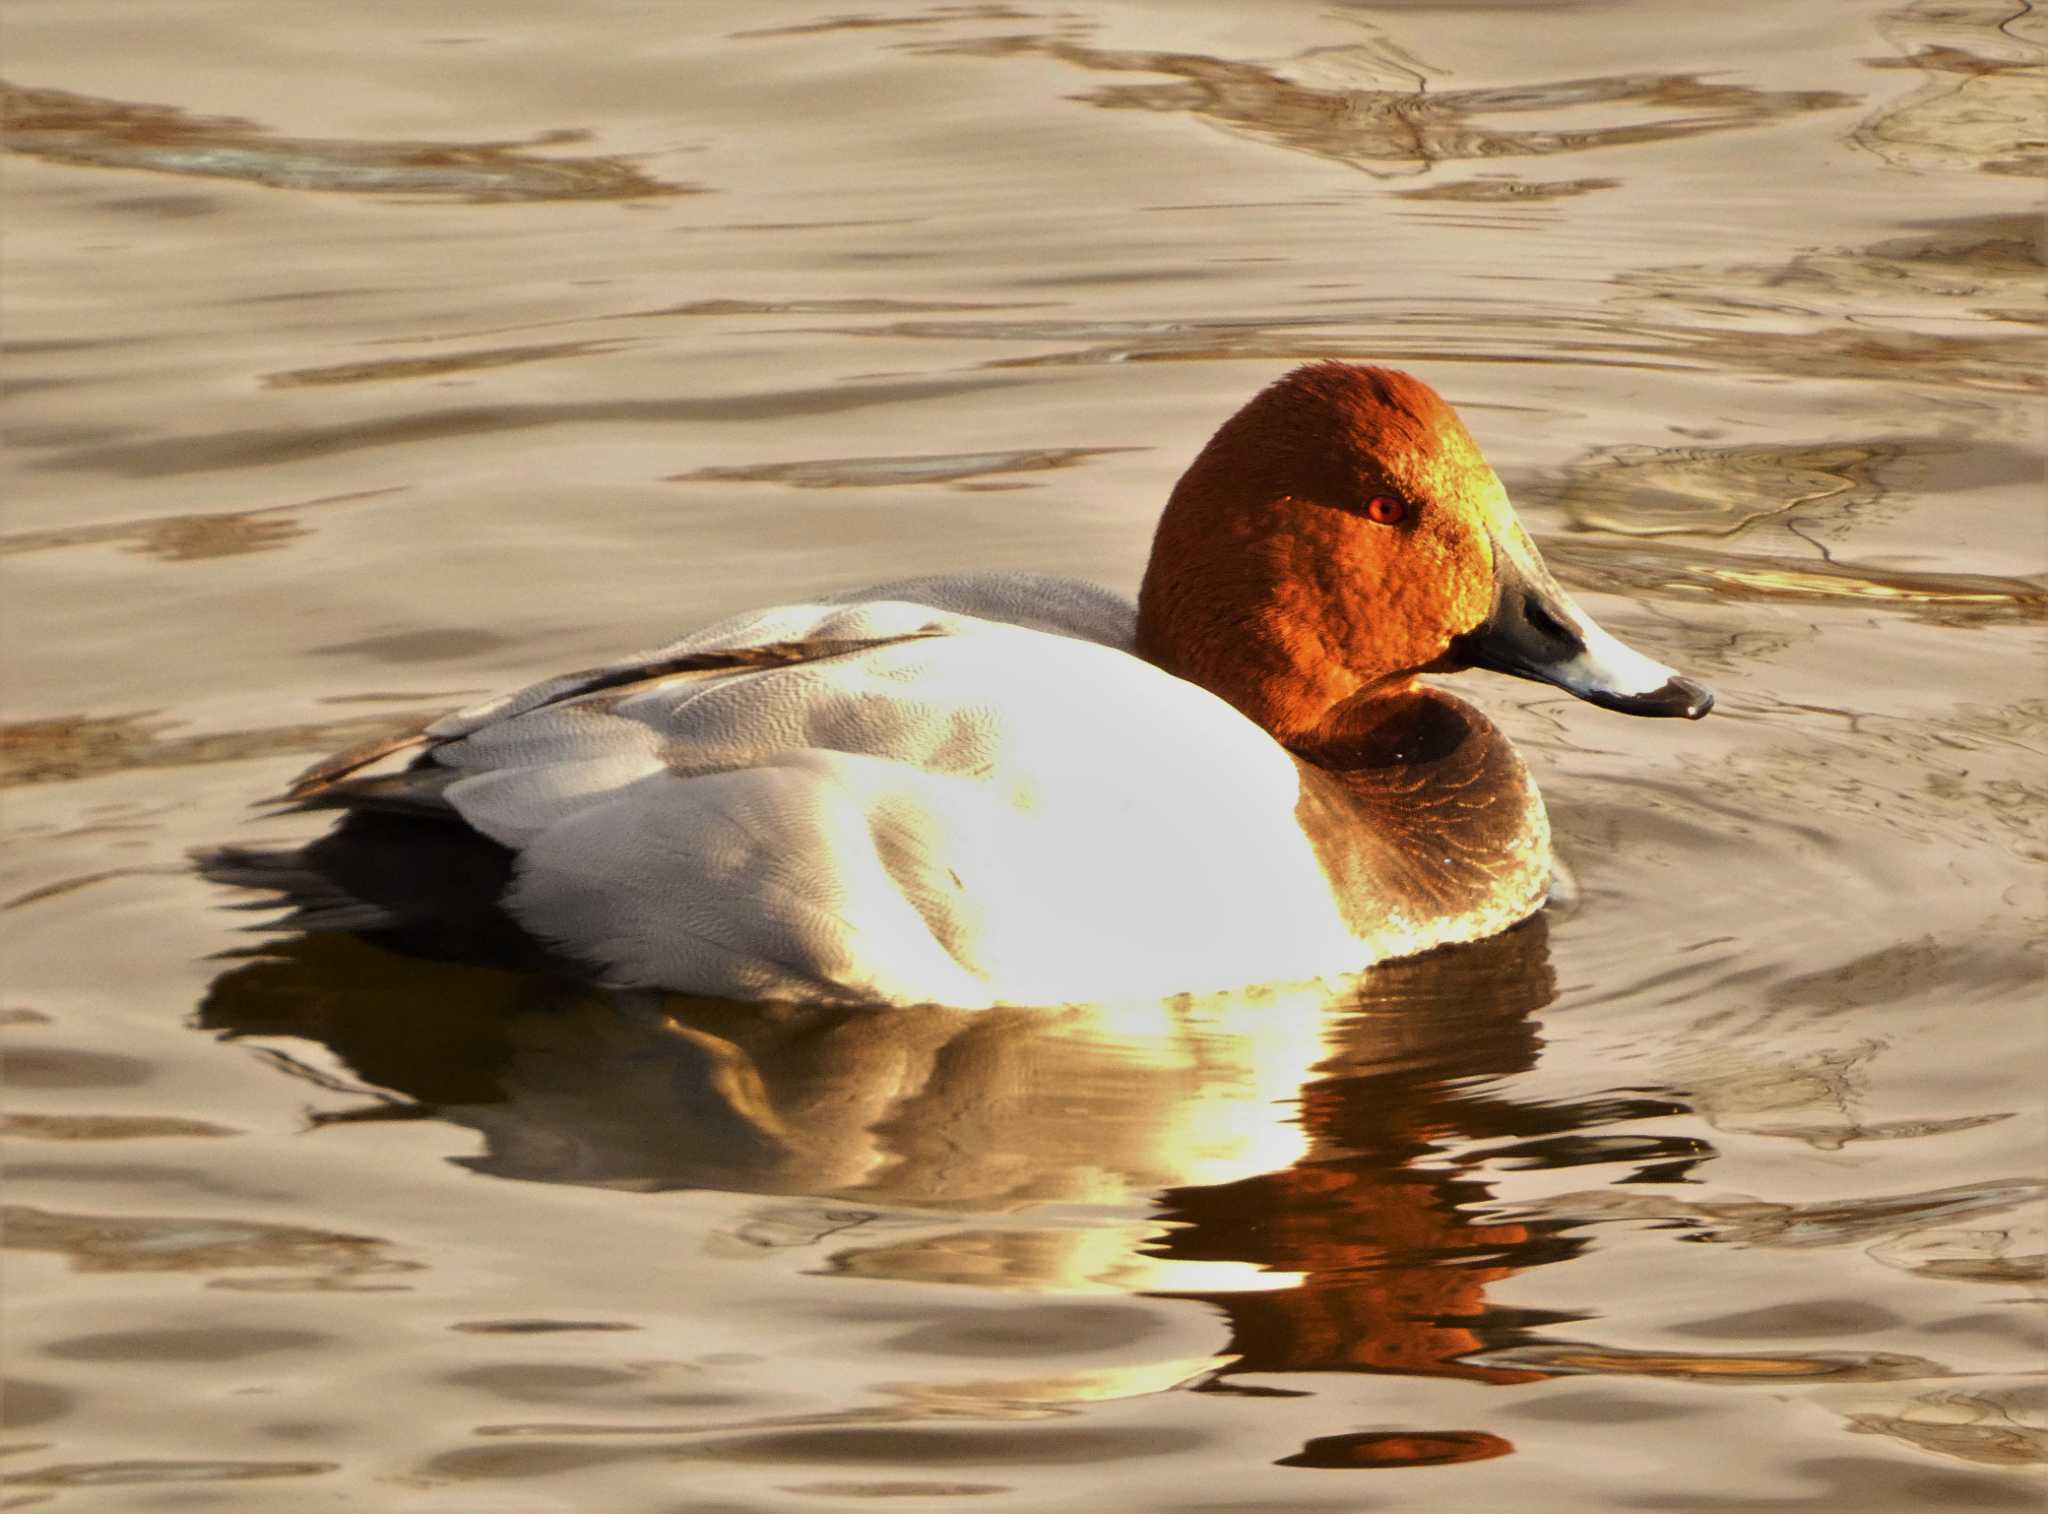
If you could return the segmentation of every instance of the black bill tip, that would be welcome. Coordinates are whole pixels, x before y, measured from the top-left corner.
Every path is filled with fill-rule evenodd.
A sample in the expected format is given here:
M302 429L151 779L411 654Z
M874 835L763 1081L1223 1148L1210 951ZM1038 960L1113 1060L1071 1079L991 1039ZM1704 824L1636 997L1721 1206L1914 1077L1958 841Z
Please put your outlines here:
M1580 695L1594 704L1628 714L1650 717L1680 717L1690 720L1700 719L1711 711L1715 703L1715 695L1710 688L1690 678L1675 675L1659 687L1646 693L1619 694L1606 691L1589 692Z

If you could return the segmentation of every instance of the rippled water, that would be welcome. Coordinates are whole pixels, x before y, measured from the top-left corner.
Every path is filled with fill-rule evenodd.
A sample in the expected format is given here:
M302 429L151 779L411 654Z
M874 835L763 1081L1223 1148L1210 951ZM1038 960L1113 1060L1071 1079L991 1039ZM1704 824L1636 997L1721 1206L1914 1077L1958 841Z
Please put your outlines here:
M880 8L504 4L470 12L70 0L10 14L4 287L11 476L4 529L7 1151L4 1508L770 1511L859 1508L1229 1510L2038 1508L2048 1438L2042 1314L2044 670L2042 87L2048 26L2030 4L1148 3ZM1614 630L1719 687L1704 724L1633 723L1507 679L1464 679L1532 757L1584 895L1576 910L1473 948L1385 968L1351 1004L1265 1001L1144 1016L779 1011L592 993L312 941L263 956L181 861L190 845L293 833L245 809L311 756L412 715L774 600L942 567L1038 567L1134 588L1157 505L1216 421L1291 360L1329 354L1411 366L1458 403L1561 573Z

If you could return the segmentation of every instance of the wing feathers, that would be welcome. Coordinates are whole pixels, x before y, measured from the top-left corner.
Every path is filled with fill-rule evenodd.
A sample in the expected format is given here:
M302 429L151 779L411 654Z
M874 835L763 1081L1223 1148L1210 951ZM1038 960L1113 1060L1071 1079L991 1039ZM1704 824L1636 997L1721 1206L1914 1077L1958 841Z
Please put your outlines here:
M324 793L334 784L381 760L409 749L424 749L428 743L425 721L419 721L393 732L350 747L322 759L293 778L282 795L263 802L271 804L300 803Z
M447 819L455 813L445 790L463 775L455 770L426 766L389 774L338 778L294 796L288 793L285 801L298 810L340 809L370 809Z
M424 768L390 776L398 783L356 776L377 763L405 753L423 754L485 728L536 710L609 694L614 701L636 690L676 678L711 677L744 671L791 666L854 655L884 646L947 633L942 627L889 636L862 638L816 638L765 643L755 646L655 656L557 677L488 704L416 722L323 758L294 777L282 794L264 803L308 809L366 807L447 813L449 807Z
M451 739L534 710L605 693L616 693L678 677L711 677L743 671L787 666L858 654L881 646L948 633L947 627L933 627L895 635L861 638L810 638L767 642L743 647L651 654L624 662L561 676L492 702L447 715L426 728L426 735L435 740Z

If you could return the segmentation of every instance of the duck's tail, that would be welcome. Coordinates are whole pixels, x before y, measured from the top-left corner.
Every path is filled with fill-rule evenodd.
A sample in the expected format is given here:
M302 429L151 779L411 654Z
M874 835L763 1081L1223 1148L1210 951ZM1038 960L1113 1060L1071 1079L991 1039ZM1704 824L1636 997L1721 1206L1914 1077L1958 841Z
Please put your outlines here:
M256 910L286 910L278 919L264 922L263 929L303 932L344 931L361 933L390 930L402 922L395 911L350 894L337 880L320 871L309 859L306 850L224 846L192 851L193 868L211 883L255 891L266 896L243 902L233 907Z
M212 882L257 893L239 908L283 911L256 929L292 933L346 932L405 953L445 961L583 975L588 972L524 930L504 907L515 875L515 857L507 848L455 822L360 809L347 814L335 828L301 849L225 846L193 852L194 869Z

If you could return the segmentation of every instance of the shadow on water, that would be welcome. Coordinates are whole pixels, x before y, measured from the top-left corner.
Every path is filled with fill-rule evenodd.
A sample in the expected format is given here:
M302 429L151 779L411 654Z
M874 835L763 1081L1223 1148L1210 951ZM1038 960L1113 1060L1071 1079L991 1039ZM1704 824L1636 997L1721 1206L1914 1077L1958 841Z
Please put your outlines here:
M611 993L544 979L406 960L350 939L302 938L224 972L204 1000L197 1023L226 1037L296 1037L324 1044L364 1088L272 1049L281 1068L373 1101L314 1116L317 1124L435 1117L478 1131L484 1148L459 1162L492 1176L648 1192L702 1187L824 1202L823 1208L770 1204L734 1239L735 1249L820 1246L836 1275L1041 1291L1120 1293L1205 1301L1228 1323L1231 1342L1199 1378L1199 1391L1265 1395L1299 1392L1245 1380L1278 1373L1363 1372L1516 1384L1554 1375L1543 1367L1484 1359L1533 1344L1532 1327L1569 1317L1490 1305L1490 1284L1579 1252L1566 1217L1505 1222L1489 1216L1488 1161L1525 1167L1627 1162L1636 1181L1675 1182L1712 1150L1694 1139L1597 1135L1597 1127L1684 1112L1669 1092L1622 1091L1556 1104L1519 1094L1513 1080L1536 1063L1543 1043L1532 1018L1556 993L1543 919L1485 943L1381 967L1354 997L1335 1006L1286 1000L1126 1012L887 1010L733 1004L668 995ZM1513 1446L1486 1431L1433 1429L1322 1437L1288 1464L1350 1467L1431 1464L1504 1455Z

